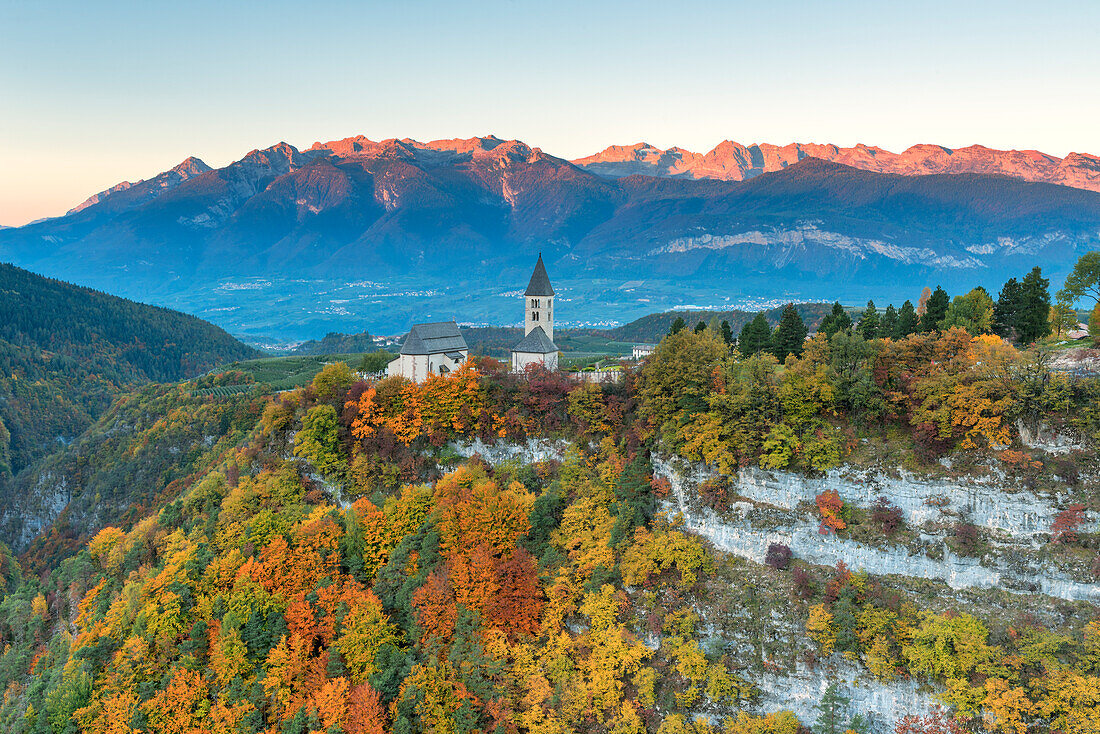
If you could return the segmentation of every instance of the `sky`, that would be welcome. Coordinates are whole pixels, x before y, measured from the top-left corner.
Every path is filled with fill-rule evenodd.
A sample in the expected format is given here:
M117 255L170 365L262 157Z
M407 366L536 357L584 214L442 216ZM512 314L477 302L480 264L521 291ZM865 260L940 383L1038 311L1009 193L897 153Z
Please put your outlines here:
M789 2L678 2L538 0L347 2L228 1L63 2L48 0L0 0L0 225L12 226L63 213L90 195L122 181L149 178L194 154L216 167L283 140L303 149L312 143L362 134L373 139L409 137L422 140L483 135L516 138L568 159L588 155L612 144L648 143L707 151L726 138L740 142L870 144L896 151L921 143L1100 154L1100 4L1097 0L1026 2Z

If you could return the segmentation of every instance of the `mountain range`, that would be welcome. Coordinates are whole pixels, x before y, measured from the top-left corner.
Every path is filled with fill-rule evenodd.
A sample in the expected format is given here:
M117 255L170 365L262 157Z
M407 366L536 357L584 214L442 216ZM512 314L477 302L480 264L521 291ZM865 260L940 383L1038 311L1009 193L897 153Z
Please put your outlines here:
M676 147L663 150L643 142L628 146L613 145L598 153L572 161L578 166L597 174L615 178L636 174L667 177L706 178L738 182L768 172L781 170L806 158L816 158L874 172L910 175L973 173L1006 175L1028 181L1053 183L1100 192L1100 156L1072 152L1063 158L1033 150L997 150L978 145L955 149L929 144L915 145L900 153L862 144L851 147L840 147L830 144L755 144L747 146L726 139L708 153L698 153Z
M1100 193L1086 189L1096 185L1096 157L1076 154L1060 159L1045 154L918 146L898 155L870 147L722 145L704 156L642 145L613 148L573 163L518 141L489 137L421 142L407 139L375 141L359 136L298 149L282 142L215 170L194 157L149 180L122 184L95 195L63 216L0 232L0 259L49 275L196 313L239 334L281 334L312 338L329 331L395 333L417 319L452 318L479 323L506 324L516 320L512 292L541 250L564 297L561 318L577 325L621 321L686 303L728 310L759 299L915 299L922 285L941 283L956 290L979 284L991 288L1039 263L1055 280L1100 239Z

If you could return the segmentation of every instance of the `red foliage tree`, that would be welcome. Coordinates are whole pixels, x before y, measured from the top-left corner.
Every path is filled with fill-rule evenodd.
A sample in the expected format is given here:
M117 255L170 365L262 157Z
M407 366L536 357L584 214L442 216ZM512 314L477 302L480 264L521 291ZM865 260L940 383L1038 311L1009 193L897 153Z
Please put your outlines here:
M1070 505L1067 509L1060 511L1056 516L1051 528L1052 543L1074 543L1078 538L1078 532L1085 522L1084 505L1075 503Z

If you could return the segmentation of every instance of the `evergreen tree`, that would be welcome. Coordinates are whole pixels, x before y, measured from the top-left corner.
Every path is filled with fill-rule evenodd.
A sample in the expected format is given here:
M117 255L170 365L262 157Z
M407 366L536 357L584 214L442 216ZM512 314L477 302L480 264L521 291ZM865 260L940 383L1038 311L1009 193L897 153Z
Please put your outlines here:
M1016 278L1011 278L1001 289L998 299L994 305L993 318L993 328L995 333L1009 340L1015 340L1017 333L1017 320L1022 301L1022 289Z
M699 321L694 328L694 333L699 334L706 330L707 324L703 321Z
M921 331L930 332L939 329L940 322L945 318L950 303L950 299L947 293L941 286L937 286L935 290L928 299L925 311L921 318Z
M801 355L808 330L798 312L793 305L789 303L785 307L778 325L772 337L771 350L781 364L789 354Z
M894 338L903 338L918 331L919 327L919 323L915 308L910 300L906 300L903 304L898 314L896 327L894 331Z
M673 322L668 335L674 335L678 333L683 330L686 326L686 322L683 318L678 316Z
M828 337L831 337L838 332L847 330L851 328L852 322L850 317L839 302L835 302L832 309L831 313L824 317L818 327L818 332L823 333Z
M830 683L823 694L821 699L814 707L819 713L813 728L814 734L841 734L846 728L847 714L850 703L850 699L842 694L837 683Z
M895 338L896 334L898 319L898 312L891 302L888 306L880 320L878 334L879 338Z
M740 333L737 343L738 349L742 357L746 358L762 351L770 349L772 336L771 329L763 313L758 313L752 320L745 324Z
M861 336L866 340L872 339L879 335L880 320L873 300L869 300L866 308L860 318L857 329Z
M727 320L723 320L721 323L721 333L723 340L727 345L731 345L733 341L732 328Z
M1018 314L1017 323L1018 339L1024 343L1030 343L1050 334L1049 314L1051 306L1051 299L1048 288L1049 280L1042 277L1041 268L1036 266L1021 282L1021 307Z

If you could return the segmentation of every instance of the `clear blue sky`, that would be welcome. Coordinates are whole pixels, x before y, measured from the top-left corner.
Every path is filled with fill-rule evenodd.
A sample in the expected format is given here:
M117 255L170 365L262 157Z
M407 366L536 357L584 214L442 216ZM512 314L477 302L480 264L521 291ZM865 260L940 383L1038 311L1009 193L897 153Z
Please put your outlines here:
M546 0L361 3L339 2L67 2L0 0L0 224L13 225L62 212L88 195L122 180L148 178L193 154L216 166L283 139L299 147L352 135L428 139L486 134L518 138L557 155L577 158L616 143L647 142L706 151L726 137L742 142L863 142L898 150L918 142L1037 149L1060 155L1073 150L1100 154L1100 1L968 2L617 2Z

